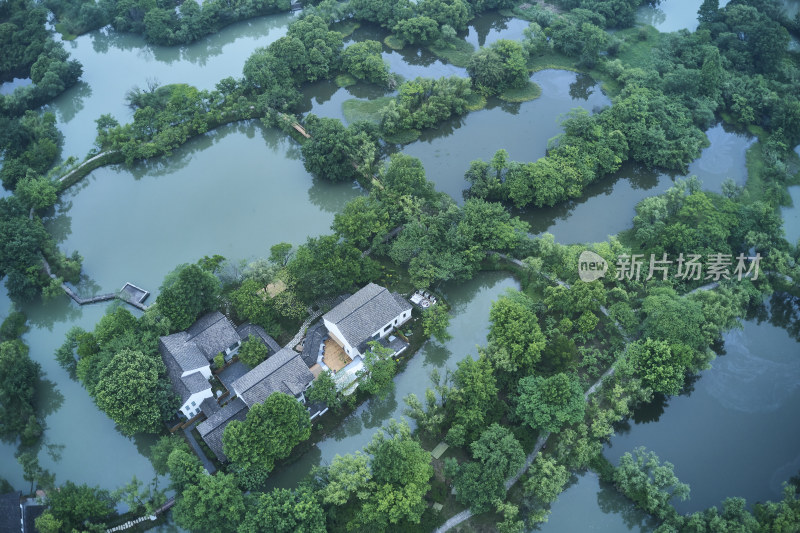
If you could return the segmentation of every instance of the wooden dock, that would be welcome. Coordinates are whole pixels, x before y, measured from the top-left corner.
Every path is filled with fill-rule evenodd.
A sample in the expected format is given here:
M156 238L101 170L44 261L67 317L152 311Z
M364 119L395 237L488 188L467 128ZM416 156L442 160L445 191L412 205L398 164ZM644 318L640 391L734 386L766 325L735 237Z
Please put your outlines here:
M62 282L61 287L68 296L79 305L85 305L103 302L118 299L142 311L146 311L148 307L142 302L148 297L150 293L129 282L125 284L119 293L108 293L86 298L79 296L66 282ZM48 276L52 279L57 279L56 275L51 272L51 267L45 258L41 256L43 267Z

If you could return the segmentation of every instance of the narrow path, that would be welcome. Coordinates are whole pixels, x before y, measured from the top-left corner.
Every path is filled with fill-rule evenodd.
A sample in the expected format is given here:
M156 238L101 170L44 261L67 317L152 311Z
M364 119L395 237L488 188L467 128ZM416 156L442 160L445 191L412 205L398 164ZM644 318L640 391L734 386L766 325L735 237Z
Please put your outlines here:
M118 299L142 311L146 311L148 306L138 301L126 297L117 293L108 293L86 298L79 297L65 282L61 282L61 287L68 296L79 305L85 305ZM41 256L44 270L51 279L57 279L56 275L51 272L51 267L45 258Z
M106 530L106 533L110 533L127 529L136 525L146 520L155 521L159 515L165 512L175 505L175 498L171 497L165 504L155 511L151 515L143 516Z
M213 475L216 471L216 467L211 462L198 444L191 431L196 426L197 422L183 429L184 434L189 442L189 443L201 461L204 467L208 472L208 473Z

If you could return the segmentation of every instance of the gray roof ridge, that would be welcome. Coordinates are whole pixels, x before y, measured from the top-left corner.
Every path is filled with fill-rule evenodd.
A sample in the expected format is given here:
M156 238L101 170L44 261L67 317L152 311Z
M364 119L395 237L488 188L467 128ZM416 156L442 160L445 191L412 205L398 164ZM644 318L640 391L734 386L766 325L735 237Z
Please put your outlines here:
M380 295L384 292L388 292L388 289L382 286L370 282L365 288L371 285L375 285L381 289L373 295L373 296L366 300L357 307L353 308L348 314L338 319L335 323L337 324L342 322L346 319L351 316L357 311L361 309Z
M300 357L301 354L289 348L283 348L281 351L287 350L292 352L293 356L288 358L269 372L270 373L265 374L246 388L242 390L240 395L243 394L259 383L291 362L296 357ZM272 359L276 357L281 352L278 352L252 369L246 374L235 381L238 381L255 371L262 365L266 365Z

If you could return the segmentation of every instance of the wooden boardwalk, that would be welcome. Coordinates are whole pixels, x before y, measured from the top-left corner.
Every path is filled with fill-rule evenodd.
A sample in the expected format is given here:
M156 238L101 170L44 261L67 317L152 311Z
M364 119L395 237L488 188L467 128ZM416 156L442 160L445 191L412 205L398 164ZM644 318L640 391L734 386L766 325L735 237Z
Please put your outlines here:
M126 283L119 293L107 293L87 298L83 298L78 295L65 282L61 282L61 287L68 296L79 305L85 305L118 299L142 311L146 311L148 307L143 302L150 293L130 283ZM56 275L51 272L51 268L46 259L42 256L43 267L48 276L52 279L57 279ZM125 290L132 286L133 290ZM138 293L138 296L133 296L134 293Z

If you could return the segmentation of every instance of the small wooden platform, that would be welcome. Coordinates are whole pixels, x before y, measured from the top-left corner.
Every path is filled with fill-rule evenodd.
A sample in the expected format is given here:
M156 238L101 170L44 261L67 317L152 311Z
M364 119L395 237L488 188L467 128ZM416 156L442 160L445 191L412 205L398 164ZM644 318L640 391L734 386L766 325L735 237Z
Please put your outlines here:
M438 460L449 447L449 445L444 442L440 442L431 452L432 457Z
M345 353L343 348L331 338L327 338L324 342L323 363L334 372L336 372L343 368L353 360Z
M129 282L125 282L127 283L122 287L121 292L130 301L142 304L147 298L151 293Z

